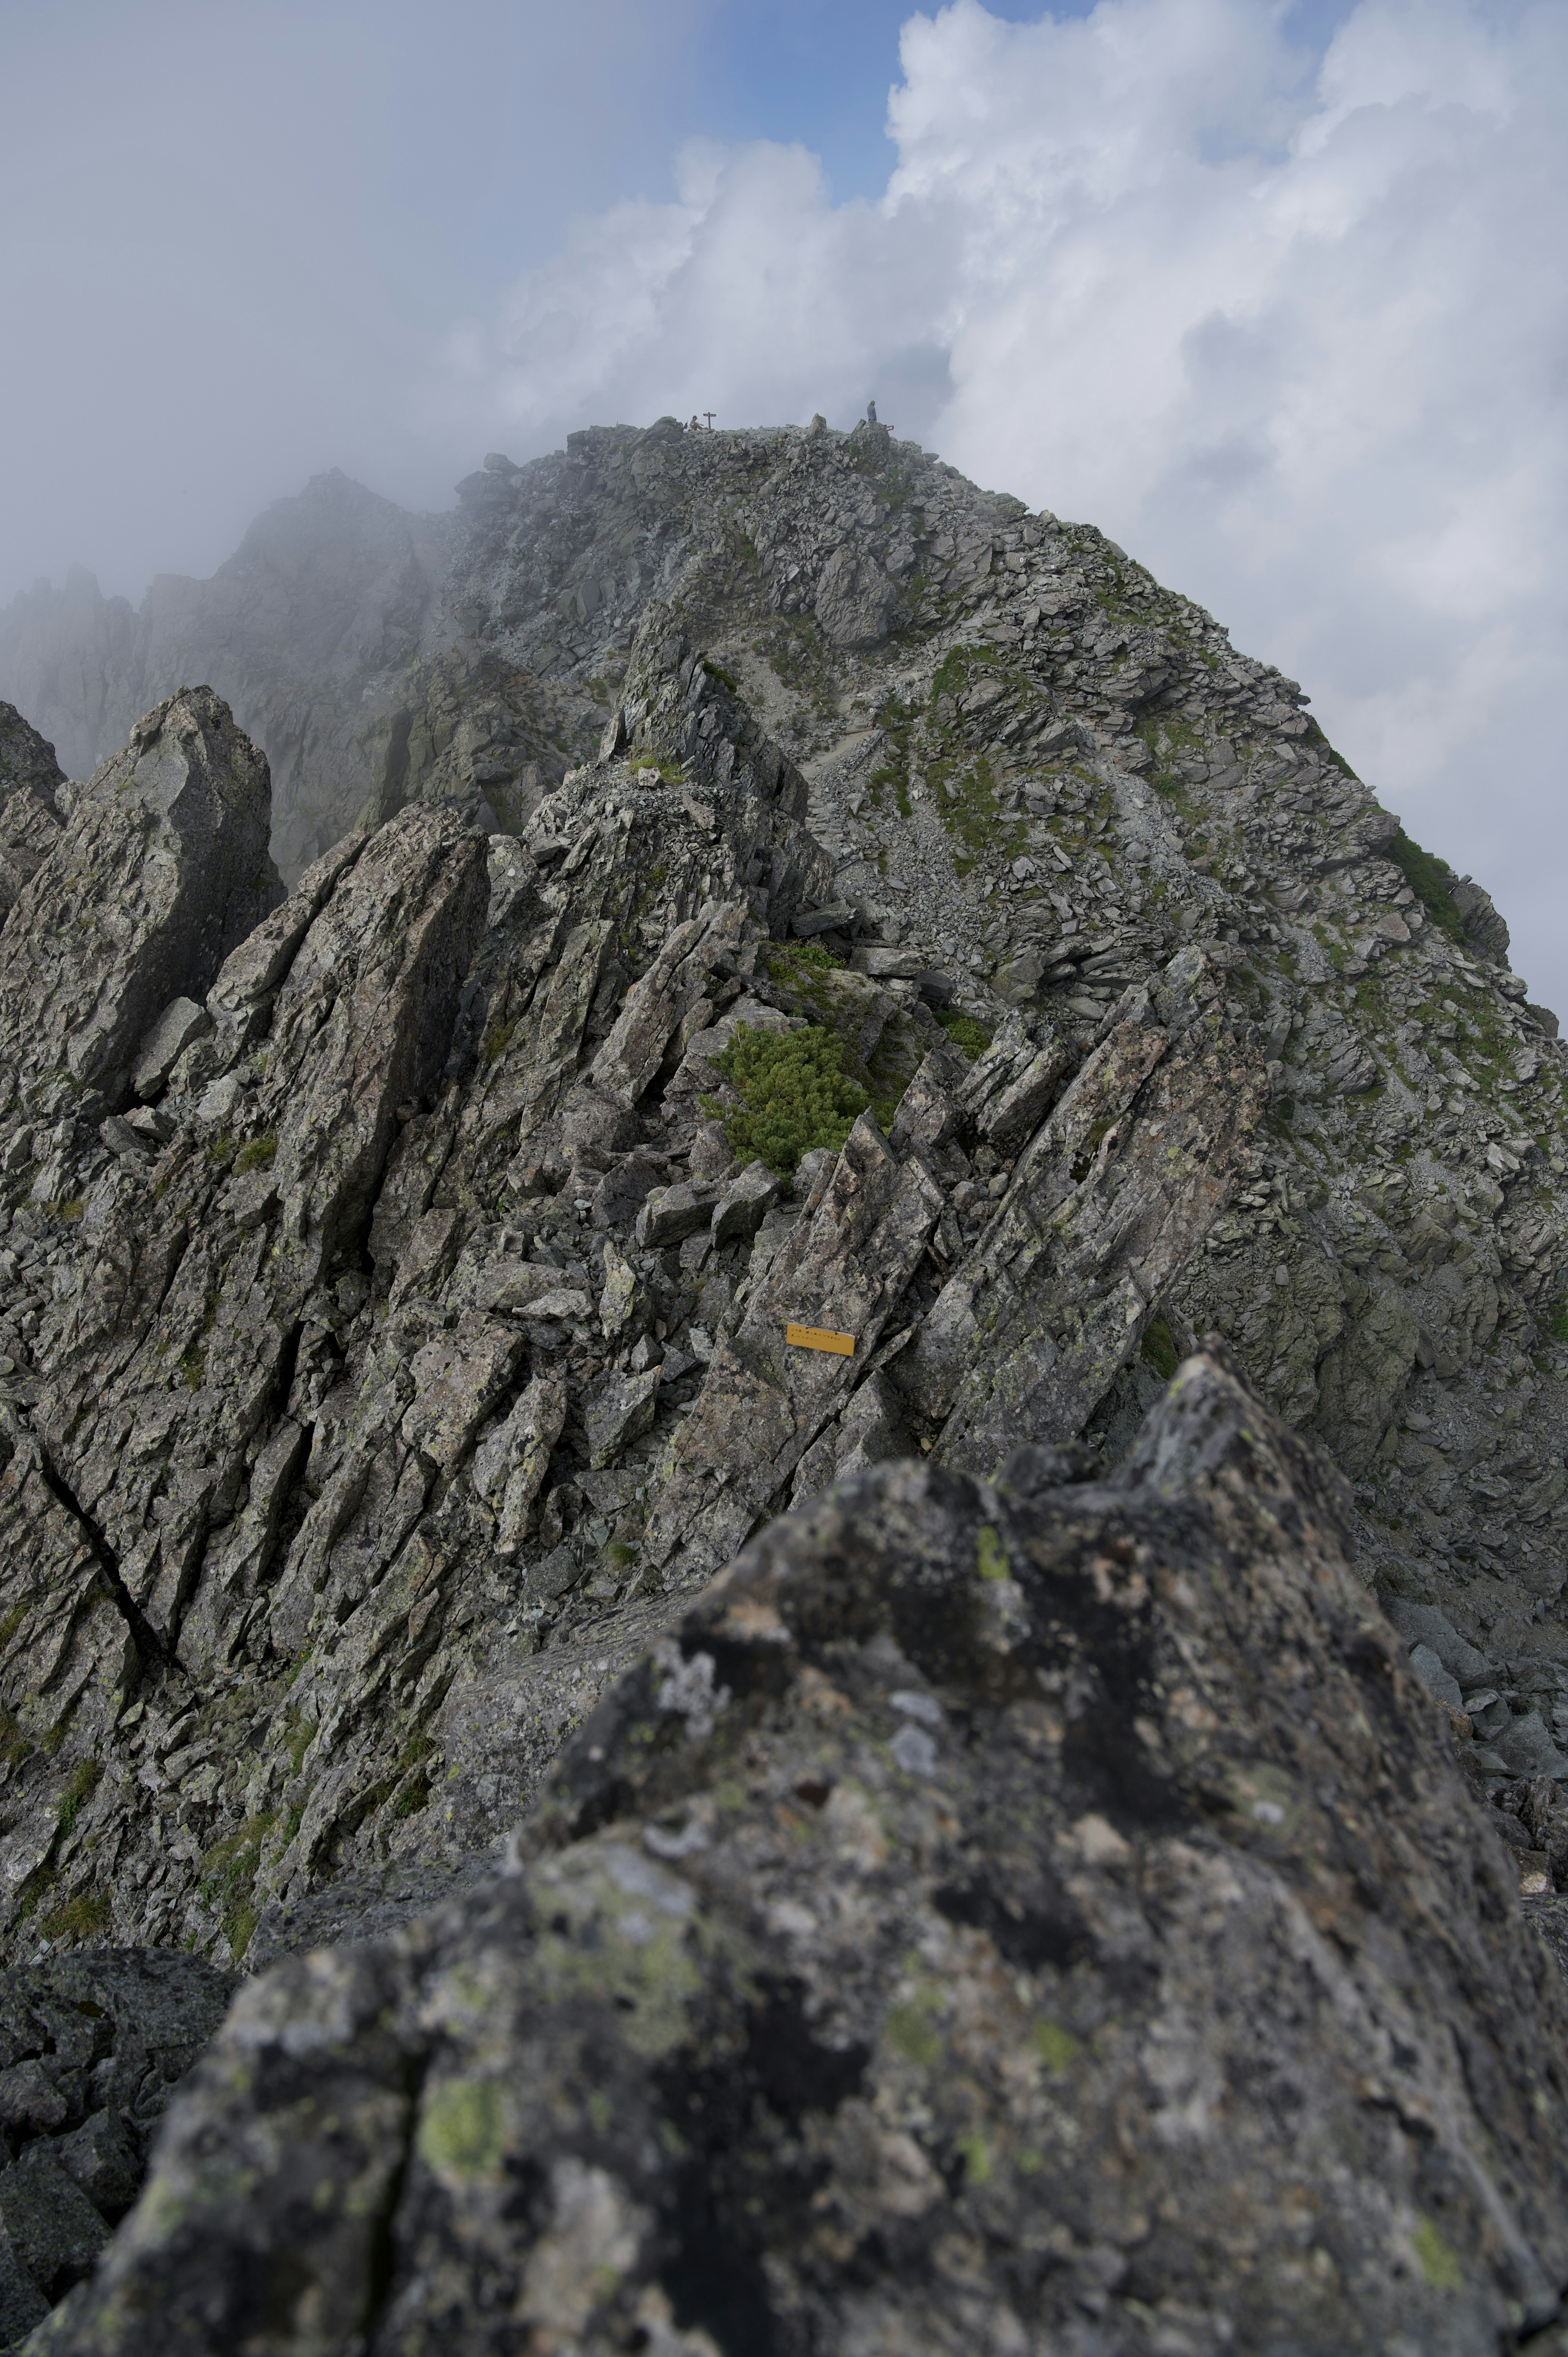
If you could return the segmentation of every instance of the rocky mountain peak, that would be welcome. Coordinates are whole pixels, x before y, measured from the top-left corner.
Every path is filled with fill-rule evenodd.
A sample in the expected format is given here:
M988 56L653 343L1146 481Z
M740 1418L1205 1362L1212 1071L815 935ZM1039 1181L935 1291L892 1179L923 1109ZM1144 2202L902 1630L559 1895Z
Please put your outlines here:
M1568 1905L1568 1388L1562 1048L1485 893L1418 845L1321 736L1303 694L1096 532L977 489L886 427L588 429L525 468L493 452L434 523L328 476L268 514L212 584L162 584L137 617L84 594L20 602L0 630L0 683L52 683L0 726L0 1947L32 2027L5 2066L12 2337L81 2279L37 2346L128 2352L188 2312L224 2346L263 2328L277 2349L549 2348L931 2348L1423 2347L1489 2352L1552 2326L1563 2276L1557 1965ZM191 1957L202 2034L234 1975L257 1975L168 2120L149 2194L100 2260L171 2074L119 2136L125 2003L81 2069L38 2024L120 1950ZM67 782L32 722L90 729L157 674L83 784ZM38 2240L45 2180L76 2239Z

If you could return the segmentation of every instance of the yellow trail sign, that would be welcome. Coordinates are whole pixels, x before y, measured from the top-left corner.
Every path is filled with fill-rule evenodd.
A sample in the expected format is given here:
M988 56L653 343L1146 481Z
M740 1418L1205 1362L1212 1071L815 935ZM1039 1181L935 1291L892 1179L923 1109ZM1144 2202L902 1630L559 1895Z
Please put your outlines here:
M854 1354L855 1346L854 1336L790 1322L786 1327L786 1344L850 1356Z

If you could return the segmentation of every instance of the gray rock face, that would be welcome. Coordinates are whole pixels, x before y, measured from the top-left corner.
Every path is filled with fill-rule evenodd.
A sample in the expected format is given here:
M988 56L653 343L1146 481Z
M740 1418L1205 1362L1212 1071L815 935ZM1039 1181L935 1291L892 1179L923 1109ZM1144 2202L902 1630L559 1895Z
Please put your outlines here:
M1399 825L1334 759L1284 683L1096 534L981 492L883 432L690 436L672 422L575 437L566 456L472 479L403 642L371 565L358 633L332 636L331 533L369 516L340 486L301 597L320 627L313 768L283 780L293 891L266 884L263 766L207 690L180 695L85 788L60 782L36 738L4 738L39 856L0 930L6 1096L0 1118L0 1956L21 1964L103 1938L238 1964L398 1926L481 1880L607 1691L650 1659L699 1745L722 1692L671 1635L697 1589L794 1502L975 1497L983 1528L1066 1485L1113 1548L1098 1472L1124 1457L1196 1337L1221 1331L1270 1413L1318 1438L1348 1477L1359 1570L1399 1629L1391 1686L1489 1808L1512 1877L1551 1935L1568 1872L1568 1425L1562 1049L1520 982L1392 862ZM1118 2299L1122 2347L1247 2344L1246 2301L1192 2323L1152 2210L1152 2293L1083 2237L1012 2275L1049 2323L996 2324L993 2346L1075 2347L1039 2287L1060 2262L1085 2341ZM1423 2179L1380 2244L1303 2244L1304 2301L1390 2281L1398 2233L1422 2285L1455 2282L1444 2191ZM1274 1760L1294 1637L1214 1706L1155 1696L1176 1781L1209 1742ZM1339 1960L1392 1952L1334 1930L1405 1866L1349 1867L1346 1824L1385 1824L1380 1751L1311 1857L1342 1859L1306 1919ZM945 1774L955 1712L903 1669L870 1744L915 1790ZM1196 2029L1190 2083L1166 2016L1144 2049L1168 2125L1256 2075ZM12 2191L125 2183L126 2147L90 2111ZM631 2336L705 2357L723 2334L639 2257ZM983 2199L960 2147L926 2149L919 2098L873 2113L936 2169L935 2204ZM1197 1485L1135 1541L1226 1565ZM773 2276L803 2317L861 2231L852 2222ZM1433 1921L1485 1915L1468 1850L1431 1880ZM250 585L293 562L301 514L278 515L244 560ZM1428 1849L1437 1788L1423 1771L1389 1841ZM1026 1877L1035 1833L972 1829L962 1842ZM0 2313L42 2298L16 2243L0 2263ZM999 1914L943 1919L995 1941L1035 1903L1010 1881ZM878 608L850 645L822 626L840 591ZM549 2240L558 2156L539 2155L529 2217ZM387 1965L389 2021L404 2007L424 1931ZM865 1969L924 1952L876 1916ZM1335 2126L1322 2141L1363 2185L1369 2146ZM1534 1936L1505 1908L1509 1970L1530 1979ZM560 2216L598 2218L599 2181L570 2175ZM1496 2357L1486 2300L1452 2330ZM556 2339L601 2330L563 2293ZM274 717L306 692L281 655ZM1421 2004L1455 2007L1428 1954ZM1022 1576L983 1583L1004 1621ZM1314 2347L1356 2346L1335 2308ZM1251 1946L1251 2012L1275 2025ZM1265 1830L1295 1805L1259 1787ZM15 2104L52 2102L29 2068Z
M0 704L0 921L24 886L52 850L60 828L56 790L65 781L51 747L10 705Z
M126 752L105 763L73 798L71 814L58 842L25 885L0 938L0 1055L9 1080L8 1100L36 1111L60 1071L114 1112L130 1095L130 1067L153 1020L177 996L204 993L222 960L283 896L266 849L270 796L266 763L237 729L226 706L209 689L186 691L145 716Z
M234 1980L193 1957L124 1950L88 1950L0 1975L0 2330L18 2345L71 2286L86 2278L116 2222L134 2203L142 2183L148 2144L170 2094L222 2018Z
M141 2207L33 2347L57 2357L231 2346L330 2352L556 2347L961 2349L1410 2347L1468 2357L1552 2318L1568 2259L1562 2052L1568 1996L1520 1921L1511 1867L1456 1774L1450 1740L1344 1558L1348 1501L1337 1477L1210 1358L1187 1363L1115 1483L1017 1495L911 1464L867 1475L772 1527L607 1697L568 1750L505 1876L392 1940L291 1962L246 1990L172 2111Z

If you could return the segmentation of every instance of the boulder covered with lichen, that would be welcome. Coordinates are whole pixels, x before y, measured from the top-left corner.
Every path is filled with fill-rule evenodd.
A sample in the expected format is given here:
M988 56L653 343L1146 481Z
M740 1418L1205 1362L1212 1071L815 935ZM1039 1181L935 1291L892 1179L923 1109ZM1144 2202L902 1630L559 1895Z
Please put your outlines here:
M1547 1954L1521 1934L1511 1867L1457 1771L1453 1741L1347 1560L1348 1500L1341 1480L1209 1355L1187 1361L1115 1479L1060 1486L1064 1465L1027 1449L993 1484L910 1463L863 1474L768 1528L609 1693L564 1752L499 1878L392 1939L298 1958L249 1986L172 2109L142 2203L97 2271L33 2346L41 2357L126 2357L233 2348L328 2352L710 2352L1296 2349L1469 2355L1551 2320L1568 2261L1568 1995Z

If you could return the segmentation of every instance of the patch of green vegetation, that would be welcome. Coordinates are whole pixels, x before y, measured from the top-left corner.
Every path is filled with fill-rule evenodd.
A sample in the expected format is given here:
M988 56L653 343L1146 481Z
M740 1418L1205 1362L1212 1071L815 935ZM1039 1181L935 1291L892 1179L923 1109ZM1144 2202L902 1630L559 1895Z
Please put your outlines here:
M234 1167L238 1174L270 1167L275 1158L277 1148L276 1136L269 1134L258 1136L248 1142L239 1152L235 1158Z
M991 1034L979 1020L956 1012L940 1012L936 1018L940 1027L972 1063L977 1061L991 1043Z
M987 1523L980 1525L976 1539L976 1567L979 1577L987 1582L1006 1581L1012 1578L1011 1566L1004 1543L994 1527Z
M1171 765L1173 754L1182 750L1191 750L1207 755L1207 742L1196 728L1174 716L1148 715L1135 724L1135 733L1149 752L1153 765L1149 778L1155 790L1191 816L1192 806L1178 772Z
M1568 1297L1559 1298L1547 1321L1547 1330L1552 1340L1558 1344L1568 1345Z
M290 1760L291 1773L297 1777L300 1772L305 1753L317 1732L316 1725L297 1711L291 1709L285 1715L284 1738Z
M0 1710L0 1761L12 1768L18 1767L32 1756L34 1747L10 1713Z
M492 1025L484 1038L482 1052L484 1062L488 1065L492 1064L503 1055L517 1029L517 1020Z
M731 1151L743 1159L760 1158L782 1175L791 1175L805 1153L822 1146L834 1151L843 1147L854 1120L867 1106L870 1092L843 1072L843 1043L835 1034L817 1025L784 1034L742 1024L715 1062L741 1096L743 1104L725 1116Z
M933 2070L941 2062L943 2049L941 2037L930 2016L940 2008L940 2001L935 1991L923 1991L916 2001L890 2007L885 2023L888 2042L900 2056L918 2068Z
M627 1568L636 1561L638 1550L634 1545L623 1541L610 1541L604 1550L606 1562L612 1569L620 1570Z
M880 809L886 789L893 787L897 811L906 820L913 815L909 794L909 780L914 729L918 715L915 707L895 694L887 698L876 713L876 721L886 739L892 755L873 771L868 784L873 802Z
M986 2140L980 2131L974 2129L957 2138L957 2149L964 2162L966 2183L978 2186L987 2183L993 2173L993 2164Z
M417 2149L426 2165L443 2177L465 2181L498 2172L505 2151L505 2119L501 2090L494 2081L449 2080L426 2096L417 2132Z
M1433 2289L1456 2291L1463 2288L1465 2280L1463 2266L1458 2255L1433 2220L1423 2212L1417 2212L1417 2222L1412 2238L1417 2262L1426 2284Z
M1146 1328L1140 1348L1140 1357L1163 1382L1168 1383L1176 1374L1178 1363L1177 1351L1168 1325L1164 1318L1155 1317Z
M1407 882L1444 931L1458 943L1464 940L1463 921L1452 894L1453 872L1444 863L1421 847L1400 827L1388 851L1388 856L1399 866Z
M997 796L993 773L988 758L983 754L965 763L940 759L929 765L927 774L947 833L964 847L954 855L954 870L961 877L971 872L980 857L988 851L1011 856L1021 851L1025 838L1021 824L1010 822Z
M0 1649L7 1646L27 1616L29 1606L25 1602L14 1606L0 1621Z
M57 1823L57 1833L61 1839L66 1838L74 1831L81 1808L95 1790L102 1773L102 1761L90 1760L79 1763L73 1773L61 1803Z
M1353 782L1361 782L1348 761L1330 744L1316 720L1306 715L1307 726L1305 743L1313 748L1326 759ZM1213 658L1205 658L1212 663Z
M1312 928L1315 937L1336 972L1342 973L1348 962L1348 954L1344 946L1321 921L1315 921Z
M93 1889L51 1910L39 1919L38 1929L49 1940L69 1940L86 1943L96 1938L110 1921L113 1905L107 1892Z
M83 1216L85 1206L84 1200L79 1197L58 1199L51 1207L55 1219L61 1223L69 1224L80 1222Z
M1080 2040L1062 2025L1053 2020L1041 2019L1034 2025L1030 2039L1036 2053L1047 2070L1056 2074L1067 2072L1080 2051Z
M843 970L844 962L817 942L803 941L772 945L764 964L770 979L785 987L809 988L808 977L824 973Z
M266 1812L246 1819L238 1831L215 1844L202 1857L199 1889L203 1899L217 1910L235 1963L243 1956L255 1929L254 1881L263 1851L278 1821L274 1812Z
M398 1755L390 1775L363 1797L365 1815L397 1792L392 1813L394 1818L406 1819L422 1811L429 1802L432 1780L426 1764L436 1749L432 1739L422 1730L415 1732ZM408 1778L410 1769L419 1771Z
M628 749L625 757L630 766L637 770L654 770L663 783L679 786L688 782L682 767L646 747L635 747Z
M208 1148L209 1160L217 1168L226 1168L235 1153L235 1141L230 1133L219 1132L210 1142Z
M700 659L702 667L710 678L716 681L733 694L738 696L741 693L738 683L730 672L710 655L704 654Z

